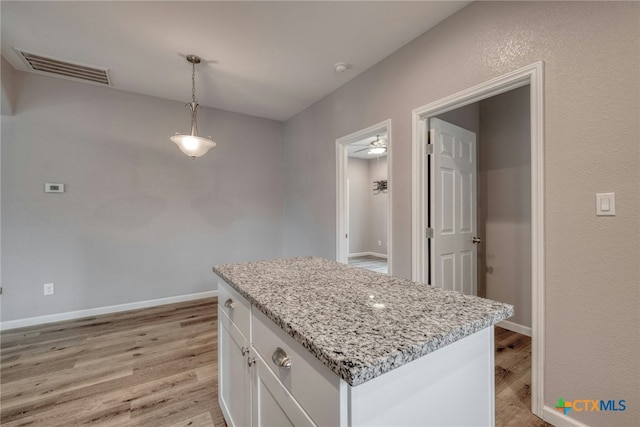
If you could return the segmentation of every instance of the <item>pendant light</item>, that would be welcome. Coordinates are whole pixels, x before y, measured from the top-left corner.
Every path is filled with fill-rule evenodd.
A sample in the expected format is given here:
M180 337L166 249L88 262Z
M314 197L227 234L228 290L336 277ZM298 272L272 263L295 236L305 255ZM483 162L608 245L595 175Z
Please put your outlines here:
M189 135L185 135L177 133L170 138L180 149L183 153L193 158L200 157L207 153L209 149L217 146L210 135L208 138L198 136L196 119L197 109L199 105L196 101L195 94L195 64L199 64L201 60L197 55L188 55L186 58L188 62L192 64L192 102L185 104L191 109L191 130Z

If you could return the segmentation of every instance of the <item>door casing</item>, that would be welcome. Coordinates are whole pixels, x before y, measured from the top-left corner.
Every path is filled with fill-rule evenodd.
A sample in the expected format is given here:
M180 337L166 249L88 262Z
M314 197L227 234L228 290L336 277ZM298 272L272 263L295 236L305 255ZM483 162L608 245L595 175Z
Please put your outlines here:
M425 237L425 219L429 201L426 196L426 188L427 182L425 174L427 158L425 144L428 119L444 113L529 84L530 90L531 139L531 208L532 324L532 412L543 419L551 409L544 406L544 317L544 144L543 136L544 102L543 62L539 61L530 65L413 110L412 119L412 277L416 281L423 277L428 243Z

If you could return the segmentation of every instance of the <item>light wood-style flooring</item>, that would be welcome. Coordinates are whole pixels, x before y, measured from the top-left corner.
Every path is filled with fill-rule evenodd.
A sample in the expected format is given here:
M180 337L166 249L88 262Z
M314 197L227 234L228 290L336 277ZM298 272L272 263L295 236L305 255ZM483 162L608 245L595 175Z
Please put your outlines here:
M354 266L364 268L369 270L378 272L388 274L388 270L387 259L370 255L364 256L357 256L349 257L348 264Z
M224 427L225 423L217 402L217 300L213 298L27 328L4 331L1 336L0 405L0 424L4 427L26 426L37 427L74 426L161 426ZM531 342L530 338L496 327L496 426L551 426L530 413Z
M105 426L225 426L217 401L217 302L215 298L170 305L2 332L1 338L0 403L0 423L3 427L26 426L72 426L76 425Z
M499 327L495 327L495 360L496 426L530 427L554 427L544 421L531 413L531 338Z

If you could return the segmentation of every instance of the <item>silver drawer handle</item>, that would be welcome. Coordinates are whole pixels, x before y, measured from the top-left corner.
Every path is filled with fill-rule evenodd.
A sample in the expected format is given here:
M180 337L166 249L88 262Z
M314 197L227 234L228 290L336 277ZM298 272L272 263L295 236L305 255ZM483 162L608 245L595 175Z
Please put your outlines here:
M291 367L291 362L289 358L284 350L278 347L273 354L272 357L273 362L280 368L285 369L290 369Z
M242 356L245 356L248 352L249 354L250 349L246 347L242 347L241 350Z
M227 299L225 303L224 304L225 307L230 309L234 309L235 305L235 301L234 303L232 299Z

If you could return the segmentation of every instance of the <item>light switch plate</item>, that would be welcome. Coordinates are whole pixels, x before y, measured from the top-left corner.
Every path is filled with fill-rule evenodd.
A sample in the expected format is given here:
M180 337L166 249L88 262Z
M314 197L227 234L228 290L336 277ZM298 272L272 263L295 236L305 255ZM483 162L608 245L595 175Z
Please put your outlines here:
M615 193L596 193L596 216L615 216Z

